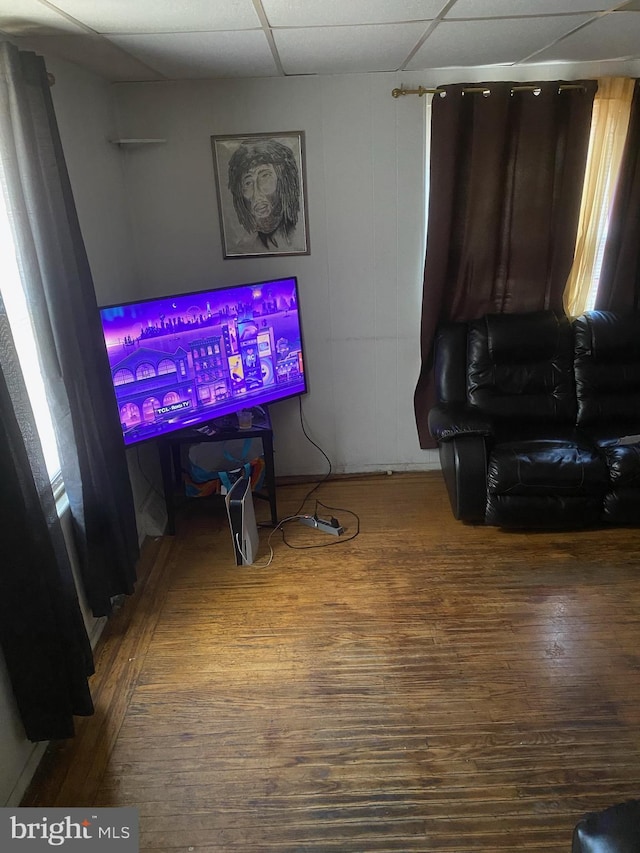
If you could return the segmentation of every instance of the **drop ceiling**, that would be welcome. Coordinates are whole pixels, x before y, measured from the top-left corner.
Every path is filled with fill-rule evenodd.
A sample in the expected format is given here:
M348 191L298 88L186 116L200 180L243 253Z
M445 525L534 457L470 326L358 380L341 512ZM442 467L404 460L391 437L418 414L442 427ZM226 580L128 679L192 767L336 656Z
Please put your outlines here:
M561 62L602 62L640 59L640 0L614 3L610 0L379 0L54 0L0 0L0 31L17 45L76 63L110 81L144 81L410 71L481 66L521 66Z

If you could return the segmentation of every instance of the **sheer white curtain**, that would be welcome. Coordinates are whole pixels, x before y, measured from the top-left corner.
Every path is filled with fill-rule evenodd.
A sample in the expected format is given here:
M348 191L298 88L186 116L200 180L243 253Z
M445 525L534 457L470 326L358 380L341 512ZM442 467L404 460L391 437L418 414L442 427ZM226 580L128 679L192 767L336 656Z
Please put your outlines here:
M608 228L610 210L616 186L628 126L635 81L629 78L611 78L600 78L594 103L587 161L574 259L565 290L563 300L565 312L569 317L576 317L594 306Z
M50 480L56 486L62 486L61 469L54 428L38 358L35 338L25 294L23 290L4 196L0 193L0 291L15 344L20 365L25 381Z

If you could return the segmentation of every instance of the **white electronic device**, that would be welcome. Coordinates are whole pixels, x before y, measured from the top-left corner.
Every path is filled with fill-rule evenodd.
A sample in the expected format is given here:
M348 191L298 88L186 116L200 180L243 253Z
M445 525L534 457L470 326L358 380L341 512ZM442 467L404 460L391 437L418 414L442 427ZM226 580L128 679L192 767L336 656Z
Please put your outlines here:
M232 538L236 565L249 565L254 562L259 546L259 538L254 509L250 479L245 476L236 481L226 495L225 500Z

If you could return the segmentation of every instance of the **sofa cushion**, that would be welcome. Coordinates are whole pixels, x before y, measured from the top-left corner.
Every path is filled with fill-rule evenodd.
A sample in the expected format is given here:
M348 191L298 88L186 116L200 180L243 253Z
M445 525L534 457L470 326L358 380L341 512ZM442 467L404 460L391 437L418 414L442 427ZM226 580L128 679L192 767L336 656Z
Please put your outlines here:
M578 423L582 426L624 422L635 424L634 432L640 432L640 313L626 314L615 312L591 311L574 321L575 349L575 373L578 408Z
M608 473L604 460L596 447L577 434L573 439L557 437L507 442L495 446L489 456L486 523L510 528L578 528L601 522L603 498L609 487Z
M603 495L609 486L608 472L603 459L595 447L585 442L554 438L541 439L519 442L506 442L494 447L490 454L488 466L488 490L490 494L503 495L558 495L562 496Z
M543 495L488 495L485 516L485 524L504 528L549 530L578 529L596 525L602 522L602 497L595 495L573 495L565 496L559 493L549 494Z
M525 314L488 315L469 324L468 346L467 393L469 403L491 416L499 419L554 423L575 423L576 405L573 371L573 341L571 327L565 316L550 311Z

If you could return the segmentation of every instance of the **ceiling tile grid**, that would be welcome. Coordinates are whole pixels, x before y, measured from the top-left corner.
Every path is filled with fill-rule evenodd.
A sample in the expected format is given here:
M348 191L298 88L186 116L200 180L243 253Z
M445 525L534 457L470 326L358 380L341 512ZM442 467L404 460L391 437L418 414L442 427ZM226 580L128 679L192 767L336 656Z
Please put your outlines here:
M598 19L587 28L581 29L563 40L540 52L534 59L539 62L564 61L579 61L586 53L594 60L602 60L638 57L640 52L640 11L626 12L616 12Z
M389 24L416 21L429 21L435 19L448 4L443 0L385 0L309 0L262 0L262 6L270 26L275 28L288 27L306 27L374 24Z
M332 74L356 72L365 67L370 71L395 71L403 61L411 47L420 39L425 30L425 23L397 23L399 24L337 27L321 27L274 30L274 39L286 74Z
M157 80L408 71L461 67L640 60L640 0L399 0L134 0L0 0L0 33L26 47L71 61L109 80Z
M589 15L571 15L558 17L510 18L471 20L466 21L446 20L439 24L406 66L407 70L420 70L431 67L456 67L498 64L512 64L538 50L541 45L549 45L590 20Z
M543 17L566 14L571 14L604 12L621 5L610 0L457 0L446 14L446 18L457 18Z
M227 30L242 30L260 27L260 21L252 0L181 0L110 0L52 0L52 5L99 33L148 33L197 32ZM22 5L23 0L14 0L15 5Z
M257 30L208 32L108 35L108 39L141 62L157 71L168 79L178 79L225 78L239 76L257 77L277 75L278 70L264 32Z

